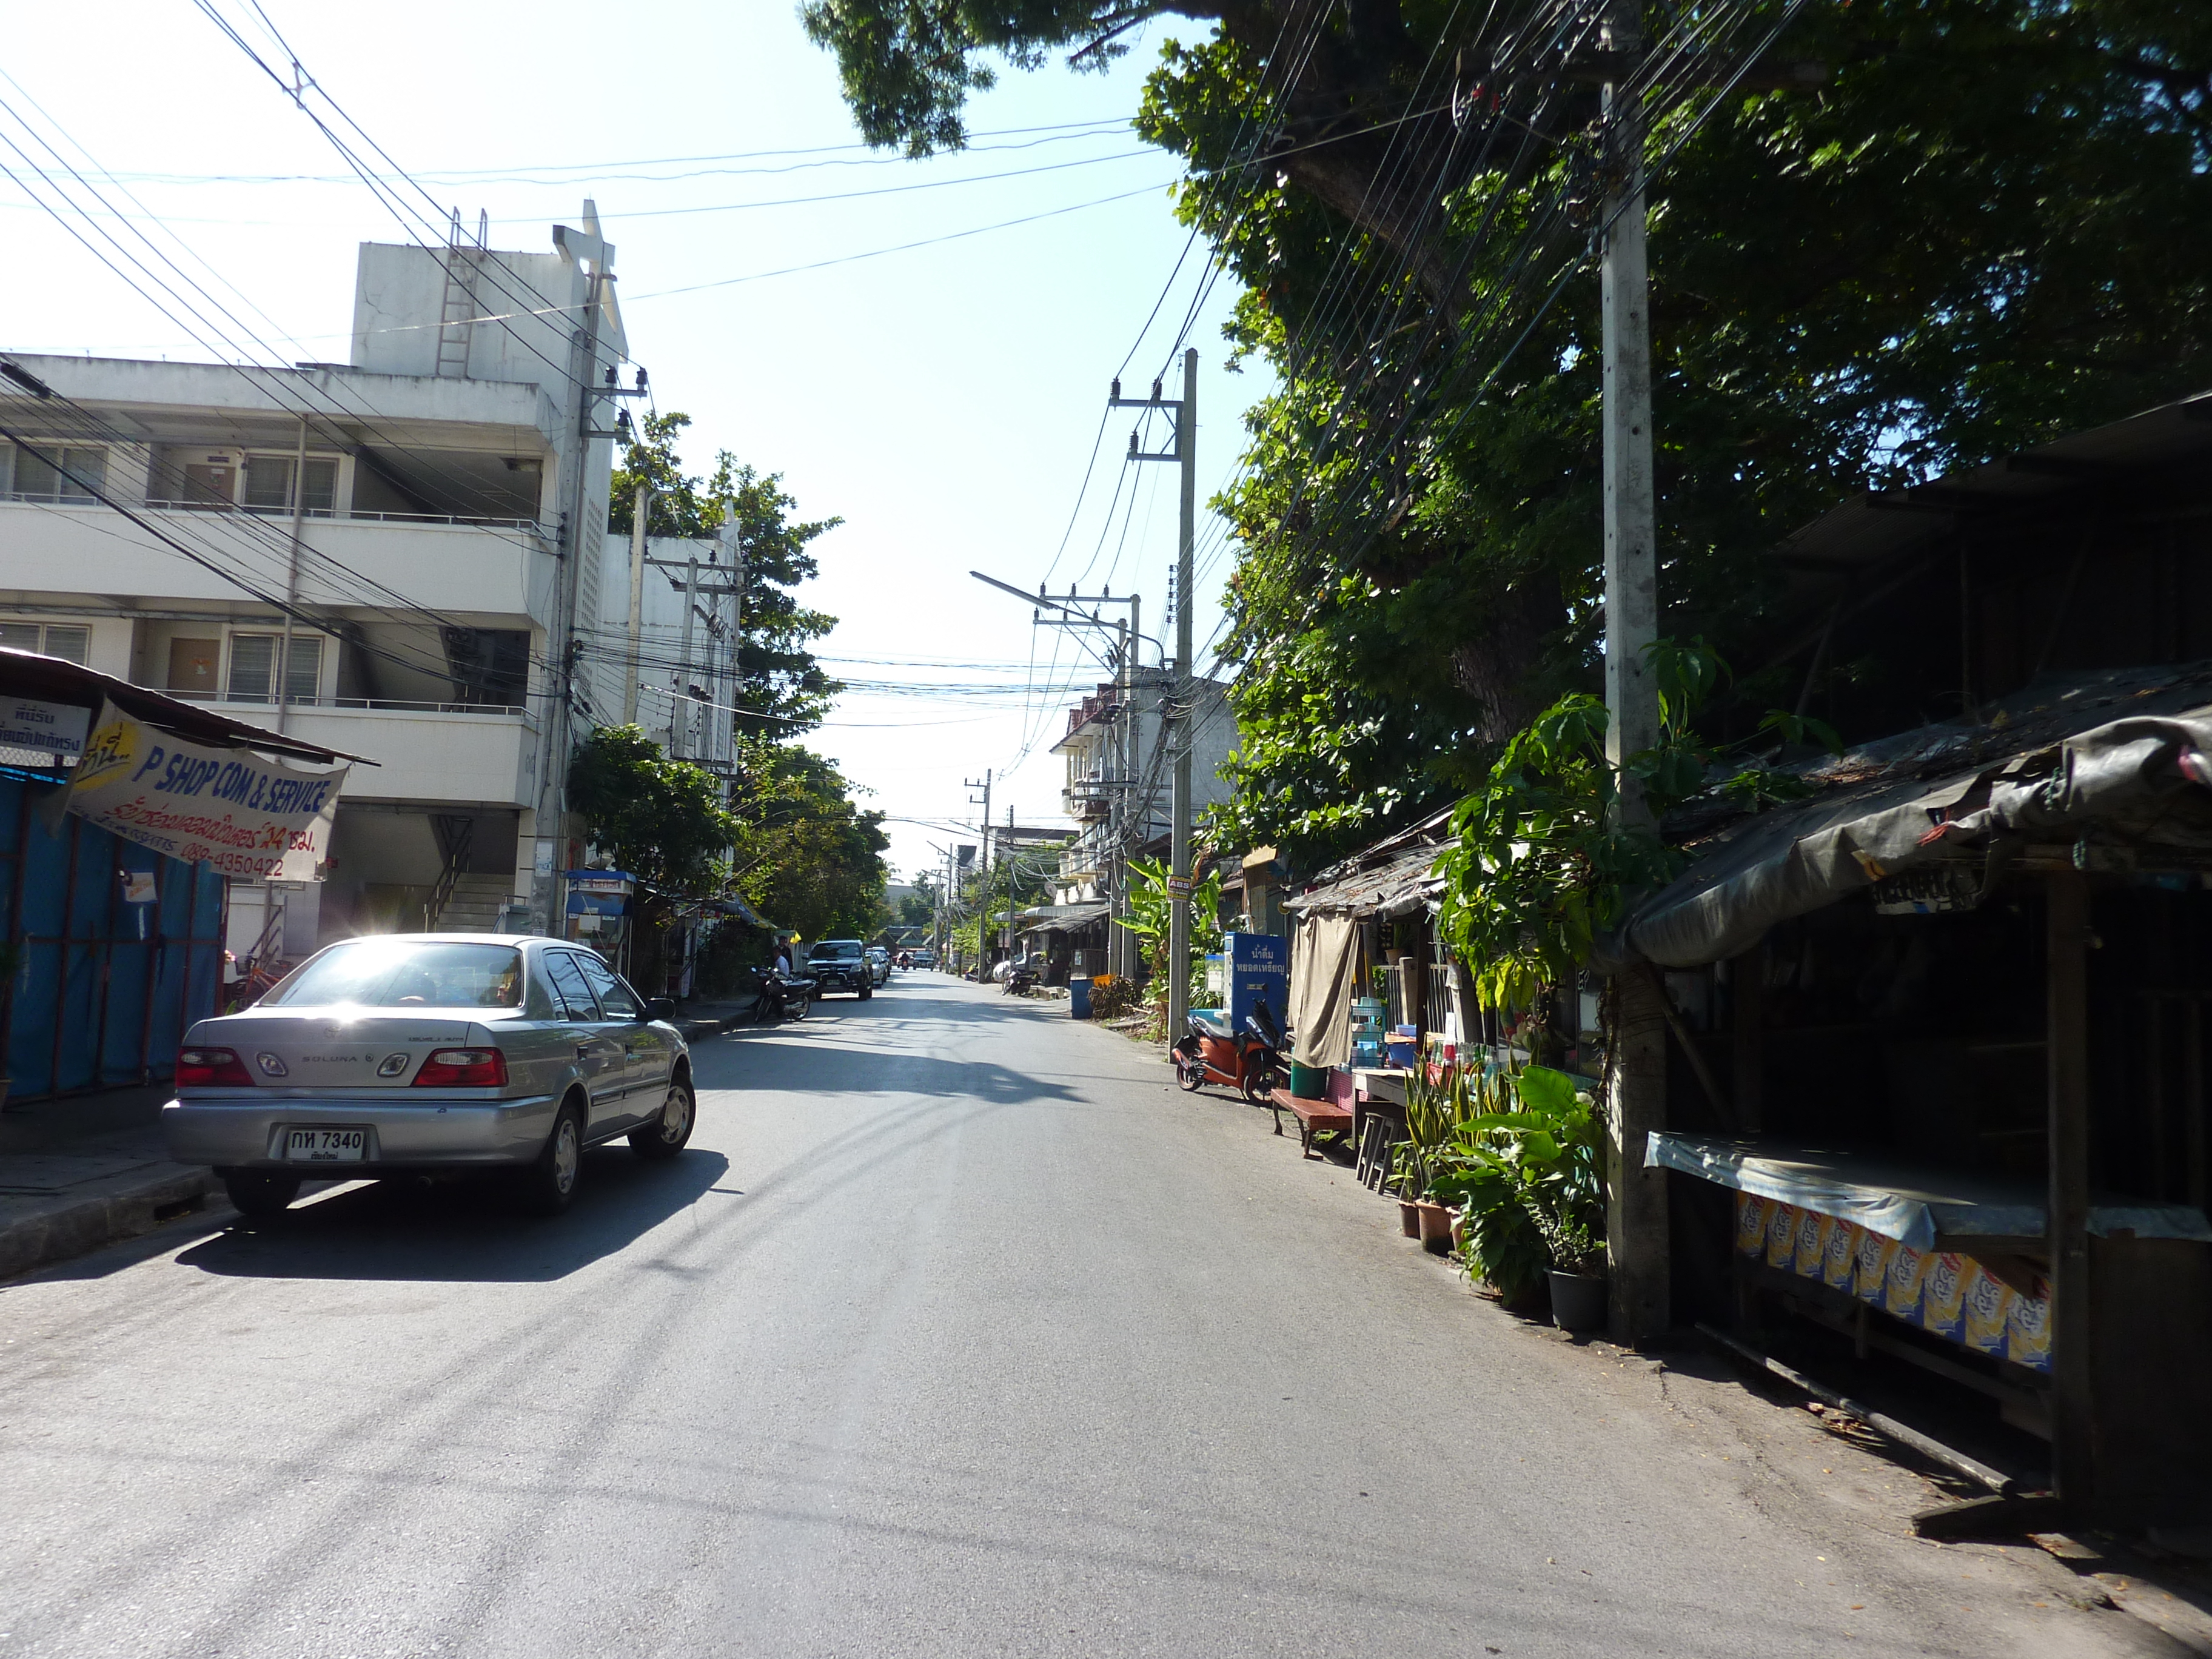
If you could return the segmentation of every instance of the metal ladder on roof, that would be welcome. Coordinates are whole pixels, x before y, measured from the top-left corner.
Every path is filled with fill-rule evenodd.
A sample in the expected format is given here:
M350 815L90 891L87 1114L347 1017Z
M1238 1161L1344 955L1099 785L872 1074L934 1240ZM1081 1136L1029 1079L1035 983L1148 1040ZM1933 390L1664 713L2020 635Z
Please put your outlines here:
M473 328L478 314L477 286L482 264L488 252L488 211L481 211L475 240L466 238L457 208L450 212L448 243L445 256L445 283L434 374L438 378L466 378Z

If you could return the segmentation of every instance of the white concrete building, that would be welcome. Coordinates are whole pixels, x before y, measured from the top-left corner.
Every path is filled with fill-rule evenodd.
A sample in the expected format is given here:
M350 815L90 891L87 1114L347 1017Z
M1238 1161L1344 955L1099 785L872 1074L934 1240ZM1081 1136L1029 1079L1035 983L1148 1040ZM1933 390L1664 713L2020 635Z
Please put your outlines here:
M1055 902L1065 905L1112 899L1117 849L1136 854L1169 836L1172 767L1161 709L1163 673L1140 669L1133 691L1107 682L1068 711L1068 730L1052 750L1066 759L1063 808L1080 826L1078 837L1061 854ZM1226 684L1202 679L1193 683L1193 819L1228 798L1229 787L1219 775L1236 746L1237 727L1226 702Z
M561 799L571 696L577 732L621 708L623 665L572 649L573 619L599 616L605 586L627 593L627 546L604 544L611 439L582 432L583 384L601 388L627 351L610 289L560 246L547 254L363 244L359 257L351 362L269 370L229 365L5 355L29 380L0 384L0 410L21 441L0 443L0 644L40 649L380 762L354 769L337 812L325 882L286 893L234 890L233 949L251 948L270 905L287 957L353 932L518 924L534 905L541 924L557 925L561 896L547 875L579 861ZM606 294L587 358L586 318L594 292ZM613 403L593 397L593 433L614 422ZM578 558L568 558L580 472ZM571 231L568 250L598 251Z

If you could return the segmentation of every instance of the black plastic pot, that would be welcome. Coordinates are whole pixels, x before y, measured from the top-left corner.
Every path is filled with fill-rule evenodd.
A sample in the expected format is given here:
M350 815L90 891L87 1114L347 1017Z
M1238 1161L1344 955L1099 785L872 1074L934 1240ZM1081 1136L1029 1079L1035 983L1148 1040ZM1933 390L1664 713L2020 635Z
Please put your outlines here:
M1607 1322L1607 1280L1605 1275L1586 1276L1551 1270L1548 1274L1554 1324L1561 1329L1579 1333L1602 1329Z

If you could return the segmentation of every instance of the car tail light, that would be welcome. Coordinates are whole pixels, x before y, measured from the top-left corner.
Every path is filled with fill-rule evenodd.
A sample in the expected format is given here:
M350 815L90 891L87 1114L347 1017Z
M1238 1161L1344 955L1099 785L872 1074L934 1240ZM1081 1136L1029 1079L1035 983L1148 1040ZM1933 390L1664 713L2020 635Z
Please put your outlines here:
M414 1082L414 1086L504 1086L508 1081L507 1065L503 1052L496 1048L453 1048L434 1051L428 1056Z
M219 1048L185 1048L179 1053L174 1078L179 1086L198 1085L252 1086L254 1080L239 1057L232 1049Z

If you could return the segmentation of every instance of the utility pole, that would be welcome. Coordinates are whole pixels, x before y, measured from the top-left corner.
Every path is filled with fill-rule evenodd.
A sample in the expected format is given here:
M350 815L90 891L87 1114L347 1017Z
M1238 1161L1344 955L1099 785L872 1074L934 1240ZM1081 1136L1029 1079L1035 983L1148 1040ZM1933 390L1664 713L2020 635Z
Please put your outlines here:
M653 491L649 483L638 484L634 501L627 638L628 657L623 715L626 725L635 725L637 718L643 589L647 550L647 525Z
M978 925L978 969L986 969L988 964L988 935L991 907L988 889L990 862L990 806L992 771L987 768L985 779L979 784L974 780L964 780L965 786L972 790L980 787L982 793L979 801L982 808L980 860L981 890L982 902L977 909ZM979 798L971 793L969 804L978 804Z
M552 232L556 247L580 266L587 266L583 326L576 334L577 424L568 478L568 497L548 669L534 817L536 841L532 895L532 930L549 936L556 930L557 867L561 848L572 693L568 682L574 669L580 570L586 543L586 472L592 443L600 435L593 422L602 395L599 362L599 331L606 286L611 282L616 248L599 236L595 204L586 199L583 231L557 225Z
M1015 954L1015 941L1016 900L1014 882L1017 871L1014 864L1007 863L1006 871L1009 886L1006 911L1006 950L1010 964ZM1006 840L1002 851L1002 862L1005 854L1012 848L1015 842L1014 830L1015 810L1011 802L1006 808Z
M1632 82L1643 56L1640 0L1611 0L1601 39L1606 63L1625 69L1624 79L1606 82L1602 94L1605 191L1601 224L1602 471L1607 757L1619 784L1618 811L1627 826L1648 825L1651 813L1640 789L1621 769L1627 758L1657 744L1658 702L1649 647L1657 636L1657 573L1643 108ZM1671 1323L1666 1174L1644 1166L1646 1137L1665 1121L1664 989L1656 970L1640 963L1614 976L1616 1027L1607 1106L1608 1243L1612 1335L1623 1344L1657 1336Z
M696 555L686 560L687 575L684 591L682 632L677 686L672 714L670 750L672 757L684 757L690 754L690 712L695 618L698 592L699 564Z
M1170 1042L1183 1028L1188 1011L1191 865L1192 765L1189 711L1192 705L1192 610L1196 496L1196 404L1198 355L1194 348L1185 350L1183 392L1180 400L1164 399L1161 382L1155 381L1150 399L1123 399L1115 381L1109 405L1157 408L1171 414L1176 445L1170 452L1141 453L1133 431L1129 456L1139 461L1173 461L1181 468L1180 517L1176 591L1176 652L1172 671L1163 698L1162 718L1170 722L1169 746L1173 763L1170 808L1170 870L1169 884L1168 1024Z

